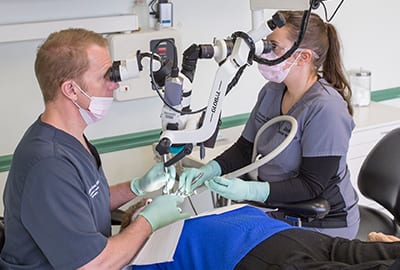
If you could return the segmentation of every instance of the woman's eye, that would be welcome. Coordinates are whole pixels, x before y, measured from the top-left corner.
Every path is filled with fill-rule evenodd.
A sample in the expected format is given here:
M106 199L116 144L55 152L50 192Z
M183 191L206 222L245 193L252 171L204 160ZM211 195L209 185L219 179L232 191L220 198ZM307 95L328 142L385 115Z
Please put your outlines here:
M279 53L279 48L276 44L272 44L272 49L274 52L275 53Z

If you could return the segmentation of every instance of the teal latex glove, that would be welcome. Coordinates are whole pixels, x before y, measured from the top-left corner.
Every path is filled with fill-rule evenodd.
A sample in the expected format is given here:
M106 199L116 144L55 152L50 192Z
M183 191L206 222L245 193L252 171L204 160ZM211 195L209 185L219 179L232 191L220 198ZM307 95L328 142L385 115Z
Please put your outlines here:
M181 209L177 206L184 201L184 198L182 197L170 194L171 195L163 195L156 198L149 204L147 205L139 215L144 217L150 224L153 232L158 229L181 219L188 218L190 215L186 213L182 213Z
M205 182L205 184L211 191L215 192L228 199L235 200L247 200L252 201L265 202L269 195L270 190L270 186L268 182L252 181L245 181L241 179L235 178L229 179L222 177L215 177Z
M221 176L221 169L217 161L212 160L205 165L199 168L185 168L181 175L179 179L179 189L185 194L190 194L198 187L202 185L205 181L210 179L216 176Z
M132 180L130 184L131 191L137 195L140 196L144 195L149 192L156 191L162 187L171 179L175 180L176 172L175 167L173 166L168 167L168 174L164 170L164 165L161 163L157 163L141 178L137 177Z

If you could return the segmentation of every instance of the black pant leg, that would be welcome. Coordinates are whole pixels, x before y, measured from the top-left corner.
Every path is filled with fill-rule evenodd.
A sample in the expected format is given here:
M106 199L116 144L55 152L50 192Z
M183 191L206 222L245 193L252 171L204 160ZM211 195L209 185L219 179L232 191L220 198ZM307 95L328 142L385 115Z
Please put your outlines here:
M291 229L279 233L262 242L246 255L238 264L234 270L287 269L304 269L308 270L317 269L330 269L328 270L341 269L357 270L366 269L388 269L389 266L394 263L394 259L400 254L400 243L375 243L363 242L356 240L352 241L340 238L333 238L326 235L311 231L296 229Z
M298 229L290 229L276 234L262 242L247 254L236 266L235 270L257 270L266 269L270 270L281 269L303 269L301 268L297 268L296 264L300 261L305 262L314 262L325 261L328 256L329 258L329 241L327 241L328 237L322 234L311 232L313 236L312 240L309 236L309 231ZM314 247L318 245L318 249Z

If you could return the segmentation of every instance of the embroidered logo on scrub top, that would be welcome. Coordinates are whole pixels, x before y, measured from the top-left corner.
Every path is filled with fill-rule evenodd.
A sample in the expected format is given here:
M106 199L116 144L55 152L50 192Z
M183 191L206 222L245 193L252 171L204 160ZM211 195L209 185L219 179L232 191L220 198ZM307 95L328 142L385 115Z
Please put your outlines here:
M286 137L287 137L290 132L291 128L289 123L289 125L286 123L282 123L281 125L280 123L279 132L280 134Z
M95 184L91 187L90 188L88 192L88 195L92 198L93 198L98 194L99 188L99 180L97 180Z

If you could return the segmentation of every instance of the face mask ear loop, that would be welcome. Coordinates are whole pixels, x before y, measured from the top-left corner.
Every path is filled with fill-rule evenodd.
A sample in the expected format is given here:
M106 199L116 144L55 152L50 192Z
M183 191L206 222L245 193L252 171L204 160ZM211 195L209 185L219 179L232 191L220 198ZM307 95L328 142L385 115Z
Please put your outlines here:
M74 86L74 87L78 88L79 91L91 101L91 97L84 91L82 89L75 81L72 81L72 83ZM82 108L75 100L71 100L77 107L80 110L87 110L83 108Z
M75 87L77 87L81 93L91 100L91 97L84 91L82 89L75 81L72 81Z
M294 61L290 64L294 65L292 66L297 65L299 58L300 56L301 58L301 54L303 51L303 49L299 49L293 53L292 56L294 56L294 54L298 52L299 53L296 57Z

